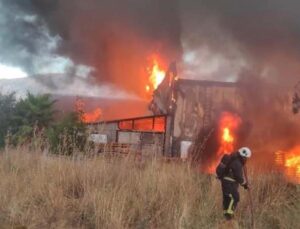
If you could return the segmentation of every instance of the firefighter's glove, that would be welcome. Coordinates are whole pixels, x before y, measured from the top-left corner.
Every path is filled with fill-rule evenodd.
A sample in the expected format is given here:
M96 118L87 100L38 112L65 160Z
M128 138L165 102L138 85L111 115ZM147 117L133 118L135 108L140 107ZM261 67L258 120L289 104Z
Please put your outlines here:
M246 190L250 189L249 188L248 183L246 183L241 186Z

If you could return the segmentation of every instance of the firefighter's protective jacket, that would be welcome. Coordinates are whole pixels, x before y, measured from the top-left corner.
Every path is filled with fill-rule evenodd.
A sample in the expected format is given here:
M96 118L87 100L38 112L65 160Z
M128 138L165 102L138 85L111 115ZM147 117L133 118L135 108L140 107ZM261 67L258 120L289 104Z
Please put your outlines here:
M244 164L241 158L238 153L234 153L230 156L233 157L231 161L228 166L228 168L225 173L224 180L228 180L230 181L239 183L241 185L245 184L245 182L243 174L243 168Z

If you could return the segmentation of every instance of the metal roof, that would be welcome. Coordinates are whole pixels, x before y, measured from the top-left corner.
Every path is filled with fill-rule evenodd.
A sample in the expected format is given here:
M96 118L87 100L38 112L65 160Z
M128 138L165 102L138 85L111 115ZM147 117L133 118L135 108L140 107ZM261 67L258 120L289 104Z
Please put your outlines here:
M206 80L202 80L186 79L180 78L177 80L177 84L194 85L206 86L211 87L209 86L224 87L237 87L240 85L236 82L232 82L216 81Z
M141 119L154 118L167 117L167 115L153 115L149 116L142 116L130 118L122 119L111 120L98 122L90 123L86 123L86 125L97 125L104 124L115 123L124 121L141 120Z

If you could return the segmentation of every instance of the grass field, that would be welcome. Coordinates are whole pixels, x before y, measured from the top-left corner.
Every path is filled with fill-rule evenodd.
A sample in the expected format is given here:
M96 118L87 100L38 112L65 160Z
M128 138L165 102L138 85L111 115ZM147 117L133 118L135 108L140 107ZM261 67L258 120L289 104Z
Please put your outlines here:
M168 163L158 159L150 160L145 163L134 161L132 157L123 158L102 156L91 158L79 158L48 156L38 152L31 152L25 149L2 151L0 158L0 228L143 228L216 228L223 223L221 204L221 194L219 182L212 176L201 174L189 167L187 163L173 162ZM290 184L277 174L253 174L250 170L256 228L300 228L300 212L299 191L295 185ZM238 207L236 218L241 228L250 228L251 217L247 192L240 188L241 201Z

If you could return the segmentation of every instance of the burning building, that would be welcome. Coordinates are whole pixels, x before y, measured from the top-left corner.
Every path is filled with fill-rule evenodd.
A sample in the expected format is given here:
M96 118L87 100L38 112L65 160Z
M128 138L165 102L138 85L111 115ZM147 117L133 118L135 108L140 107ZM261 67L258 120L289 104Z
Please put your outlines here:
M203 81L199 80L181 79L177 77L175 65L173 64L167 73L167 76L162 83L154 93L150 108L155 115L168 114L169 120L167 127L167 134L169 137L165 145L165 153L171 156L180 155L183 145L193 141L199 132L212 128L218 117L223 111L230 110L237 110L240 105L240 101L238 93L238 84L229 82Z
M180 156L184 157L189 147L196 138L199 132L212 128L223 111L238 110L241 103L238 91L238 84L229 82L220 82L183 79L178 78L175 63L172 63L159 85L154 84L153 98L149 105L149 109L154 114L151 116L139 117L127 119L121 119L110 121L94 123L89 124L90 130L95 138L98 138L99 143L113 142L132 145L136 148L148 148L155 145L162 154L167 157ZM227 131L227 135L230 134L230 127L224 126ZM163 72L156 69L155 70L159 75Z
M260 103L254 99L258 91L251 93L252 89L248 82L225 82L185 79L178 77L176 66L173 62L165 72L165 77L156 86L144 87L146 91L153 89L153 95L148 107L153 115L142 116L89 123L90 136L91 140L103 146L108 145L111 151L127 152L132 151L147 155L162 155L166 157L180 157L185 158L189 155L194 161L201 161L202 169L208 172L213 172L216 164L222 156L245 144L249 144L260 153L261 158L265 158L264 155L272 157L269 165L276 166L289 177L299 177L299 151L288 148L295 143L286 144L286 140L280 145L278 140L275 147L271 147L273 140L267 143L268 137L276 139L276 133L282 139L282 134L276 130L284 127L282 131L290 131L291 123L287 117L287 112L292 113L289 106L284 110L285 99L278 98L274 99L271 94L265 99L261 101L262 106L253 106ZM277 118L283 120L285 124L278 125L275 132L268 128L270 117ZM269 112L257 113L267 103L269 107ZM260 93L265 92L272 93L268 90L260 90ZM258 125L252 130L253 126L254 120ZM160 70L156 69L157 74L162 74ZM274 100L276 104L268 104ZM276 117L272 115L280 111ZM286 153L280 149L287 149ZM251 132L252 138L247 135ZM299 134L295 129L294 134ZM263 164L267 163L263 159Z

